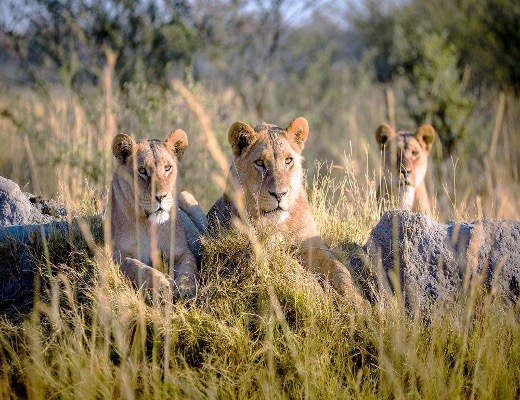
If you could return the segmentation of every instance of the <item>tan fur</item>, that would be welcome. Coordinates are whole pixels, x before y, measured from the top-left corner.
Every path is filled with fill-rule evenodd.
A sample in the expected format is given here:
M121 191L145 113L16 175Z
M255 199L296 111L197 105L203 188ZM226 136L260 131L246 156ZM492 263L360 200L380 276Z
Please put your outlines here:
M232 125L228 134L228 139L233 151L234 157L225 193L214 205L208 214L210 228L222 227L228 229L232 227L232 218L238 216L237 208L233 201L233 191L237 190L245 200L245 210L248 217L259 229L270 227L298 246L305 264L310 270L328 277L334 288L343 293L347 292L355 293L350 274L346 267L337 260L329 249L323 244L309 206L303 183L302 152L308 133L308 122L302 117L295 119L286 129L264 123L254 128L240 121Z
M425 183L429 153L435 136L435 131L431 125L423 125L415 132L400 131L396 132L389 126L385 124L378 127L375 134L376 140L382 148L385 166L384 179L381 186L378 190L378 198L391 194L399 196L401 208L425 213L431 216L431 207Z
M122 134L117 135L113 141L113 153L119 162L113 174L111 190L111 223L114 259L121 262L121 271L138 287L152 288L159 293L169 293L173 292L177 295L188 296L194 295L196 287L197 266L195 258L188 246L181 218L176 218L178 209L180 180L179 175L179 161L188 144L186 134L181 130L176 130L163 142L156 140L143 140L137 143L129 136ZM173 245L173 278L157 269L165 257L168 263ZM183 194L180 200L190 198L190 194Z

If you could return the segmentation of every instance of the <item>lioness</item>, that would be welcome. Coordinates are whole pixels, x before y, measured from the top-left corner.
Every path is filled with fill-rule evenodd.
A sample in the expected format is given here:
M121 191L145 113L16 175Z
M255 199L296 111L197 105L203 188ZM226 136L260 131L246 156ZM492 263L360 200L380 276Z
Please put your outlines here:
M300 117L291 122L286 129L264 123L254 128L244 122L236 122L229 128L228 139L234 156L224 195L218 199L208 213L208 221L211 230L220 227L228 229L232 226L232 218L238 215L237 207L232 200L232 190L240 190L245 200L245 210L250 220L259 228L268 225L298 246L305 264L310 270L328 277L333 287L342 293L354 291L350 274L346 267L338 261L323 243L319 235L317 227L311 212L303 184L302 151L308 135L309 127L305 118Z
M385 179L378 191L378 197L390 194L398 195L402 209L419 211L431 215L431 207L424 180L426 173L429 153L435 137L435 129L430 125L424 125L418 128L416 132L402 131L395 132L390 126L383 124L378 127L375 133L376 140L380 145L383 152L385 165Z
M131 281L139 287L151 288L160 293L172 293L188 297L194 295L196 287L197 267L196 259L187 244L182 219L177 217L177 207L187 202L186 208L199 206L188 192L180 193L179 161L188 145L186 133L178 128L163 142L155 139L136 142L127 134L119 134L113 139L112 146L113 154L118 162L111 184L111 231L113 242L113 255L116 261L121 261L120 269ZM155 268L161 263L161 254L169 260L172 249L173 255L174 275L174 279Z

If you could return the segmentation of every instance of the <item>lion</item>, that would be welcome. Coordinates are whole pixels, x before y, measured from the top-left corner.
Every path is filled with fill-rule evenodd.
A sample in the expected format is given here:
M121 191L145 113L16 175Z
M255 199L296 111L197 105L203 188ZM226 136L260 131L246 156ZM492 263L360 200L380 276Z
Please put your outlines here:
M306 118L300 117L291 122L286 130L274 125L264 123L253 128L245 122L236 122L229 128L228 139L234 157L223 196L217 200L208 213L209 230L232 229L232 219L239 216L238 207L234 198L244 198L244 210L252 224L260 229L269 227L291 243L296 245L307 268L328 278L332 286L340 293L356 293L349 270L335 258L331 251L325 246L321 239L309 205L304 186L304 173L302 165L302 152L309 133L309 127ZM242 196L232 196L237 190Z
M425 178L427 170L428 158L435 136L435 129L430 125L421 125L416 132L402 131L395 132L389 125L383 124L378 127L375 133L375 137L380 146L384 156L385 180L378 190L378 198L392 194L398 195L401 207L406 210L412 210L424 213L431 216L431 206L425 183Z
M154 139L135 142L133 138L125 134L116 135L112 143L113 154L117 160L117 166L114 172L111 187L111 230L114 259L120 263L120 269L136 286L154 290L158 294L173 294L177 297L191 297L195 295L197 282L197 260L188 245L183 224L183 218L177 218L181 208L191 215L204 214L191 194L187 192L180 193L180 161L188 144L187 135L183 130L177 129L171 133L164 142ZM158 269L163 258L167 260L166 265L173 264L169 271L170 275L163 273Z

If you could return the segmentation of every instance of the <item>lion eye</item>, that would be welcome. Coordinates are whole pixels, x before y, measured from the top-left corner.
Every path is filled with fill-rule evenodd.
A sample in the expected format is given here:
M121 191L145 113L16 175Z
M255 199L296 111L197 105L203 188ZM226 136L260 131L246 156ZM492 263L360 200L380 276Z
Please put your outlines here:
M293 161L293 158L289 157L285 159L285 163L286 165L290 165Z
M265 164L263 160L261 159L258 160L257 161L256 159L255 164L258 166L262 168L265 168Z
M139 167L138 170L139 173L145 175L146 173L146 169L143 167Z
M166 172L170 171L172 167L169 165L168 165L164 167L164 169Z

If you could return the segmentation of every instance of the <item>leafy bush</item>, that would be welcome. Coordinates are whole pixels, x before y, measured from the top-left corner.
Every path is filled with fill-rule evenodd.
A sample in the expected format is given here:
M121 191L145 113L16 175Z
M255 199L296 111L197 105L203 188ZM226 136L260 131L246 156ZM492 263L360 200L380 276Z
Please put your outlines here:
M468 122L472 112L474 104L473 97L466 92L457 66L458 60L456 47L447 41L446 35L428 34L424 32L419 33L417 40L402 40L397 29L396 50L396 58L400 60L399 73L406 78L408 84L405 91L406 97L407 110L417 126L430 122L436 130L442 144L441 153L447 156L454 154L457 145L463 140L468 128Z
M81 87L84 83L96 84L106 63L105 50L110 49L116 57L115 73L120 85L132 80L153 82L165 84L174 71L173 65L179 66L181 71L191 60L201 41L190 15L190 7L187 2L161 3L142 1L103 1L65 0L33 0L27 2L26 6L31 12L26 15L29 23L26 48L27 58L32 69L44 69L46 74L39 73L41 80L55 79L56 72L62 84L68 87Z

